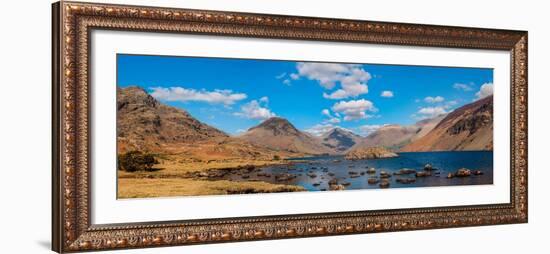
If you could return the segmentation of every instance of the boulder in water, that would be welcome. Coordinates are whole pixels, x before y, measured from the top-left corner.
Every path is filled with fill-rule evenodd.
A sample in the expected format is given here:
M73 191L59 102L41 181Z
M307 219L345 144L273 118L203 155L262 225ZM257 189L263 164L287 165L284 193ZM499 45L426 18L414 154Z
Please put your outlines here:
M376 184L380 181L376 178L368 178L367 183L372 185Z
M434 169L432 165L428 163L428 165L427 163L424 167L424 170L429 171L433 170Z
M392 176L387 172L385 171L381 171L380 174L380 178L388 178Z
M416 172L415 176L418 177L424 177L433 175L430 173L432 172L426 171L419 171L421 172Z
M390 184L390 182L386 180L383 180L385 181L381 181L379 184L379 187L382 188L389 188Z
M329 186L330 190L345 190L345 187L344 186L339 184L334 184L336 185L331 185Z
M395 175L400 175L415 174L416 172L417 171L413 169L403 168L398 171L393 173Z
M455 176L460 177L467 177L471 175L471 170L464 168L460 168L455 174Z
M399 178L395 180L397 181L396 182L404 184L408 184L413 183L417 180L414 178Z
M296 178L296 175L289 174L287 173L283 173L285 174L280 174L275 176L275 179L278 181L288 181L293 179Z
M477 176L478 175L483 175L484 173L483 172L479 170L476 170L471 173Z

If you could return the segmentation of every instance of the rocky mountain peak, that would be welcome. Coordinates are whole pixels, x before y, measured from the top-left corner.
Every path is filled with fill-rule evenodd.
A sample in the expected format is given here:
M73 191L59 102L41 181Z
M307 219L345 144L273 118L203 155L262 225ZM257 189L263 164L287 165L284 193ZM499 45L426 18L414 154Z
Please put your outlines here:
M344 152L349 149L353 146L360 141L361 137L357 135L350 131L339 128L334 128L321 136L321 141L323 145L340 153Z
M161 103L146 92L143 88L137 87L128 87L124 88L117 88L117 133L119 144L119 150L155 150L160 148L160 144L175 143L190 143L215 138L220 138L229 137L225 133L217 129L202 123L180 108L172 107Z
M124 88L117 87L117 109L120 110L126 107L137 107L141 106L154 107L158 107L158 101L146 92L143 88L136 86L132 86Z
M273 132L273 135L277 136L284 135L296 135L300 133L300 131L286 119L278 117L271 117L260 124L256 126L249 129L250 130L258 129L262 129L267 130Z
M337 127L332 129L323 135L324 136L331 136L335 137L339 135L352 135L359 136L352 132L341 128L340 128Z
M273 117L268 119L256 126L251 128L246 132L238 136L239 138L258 145L267 147L281 151L286 151L294 153L313 154L331 153L333 151L320 143L318 139L310 135L300 131L286 119L278 117Z

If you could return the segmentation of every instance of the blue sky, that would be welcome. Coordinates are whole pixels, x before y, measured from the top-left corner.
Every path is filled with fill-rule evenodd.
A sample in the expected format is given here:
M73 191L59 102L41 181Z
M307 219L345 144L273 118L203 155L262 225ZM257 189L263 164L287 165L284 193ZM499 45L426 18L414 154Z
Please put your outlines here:
M364 64L329 63L239 59L127 55L119 54L117 58L117 85L121 87L138 86L145 88L149 93L162 102L185 110L201 121L231 134L237 134L254 126L269 117L276 116L286 118L298 128L317 135L334 127L343 127L363 136L386 124L410 125L419 120L450 112L458 107L493 93L493 69Z

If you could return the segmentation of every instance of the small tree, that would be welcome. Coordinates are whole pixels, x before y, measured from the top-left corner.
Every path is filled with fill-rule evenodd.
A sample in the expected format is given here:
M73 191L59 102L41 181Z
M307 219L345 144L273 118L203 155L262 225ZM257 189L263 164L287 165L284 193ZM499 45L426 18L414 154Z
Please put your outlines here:
M273 160L280 160L281 159L279 155L274 155L273 158Z
M130 151L123 154L118 155L118 162L117 160L118 169L129 172L142 171L150 171L154 165L160 163L156 159L152 154L145 153L138 151Z

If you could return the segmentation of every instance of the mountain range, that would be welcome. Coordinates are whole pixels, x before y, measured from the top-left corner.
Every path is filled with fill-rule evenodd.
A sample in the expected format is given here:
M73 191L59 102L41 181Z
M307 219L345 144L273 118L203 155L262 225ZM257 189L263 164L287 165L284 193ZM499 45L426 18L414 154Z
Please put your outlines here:
M493 101L491 96L463 106L447 114L420 121L411 126L387 125L380 128L366 137L362 137L346 129L334 128L318 137L298 129L286 119L278 117L272 117L236 136L230 136L224 132L197 120L184 110L166 105L158 101L141 88L137 87L117 88L117 141L118 151L140 150L184 154L191 156L218 159L242 157L257 159L270 159L276 155L280 157L290 157L325 154L344 154L354 150L372 147L383 147L390 150L410 152L419 151L476 150L492 150Z
M400 151L400 149L410 143L415 141L424 136L432 130L446 115L440 115L433 118L426 119L416 122L414 125L404 126L393 124L381 127L360 141L362 142L355 145L354 148L379 147L383 147L393 151Z
M158 101L140 87L129 87L125 88L117 88L117 153L123 153L128 151L137 150L158 153L183 155L179 157L191 160L202 160L206 161L215 160L223 161L232 159L271 160L276 155L280 157L294 156L294 153L269 148L264 146L260 146L232 137L221 131L197 120L184 110L166 105Z

